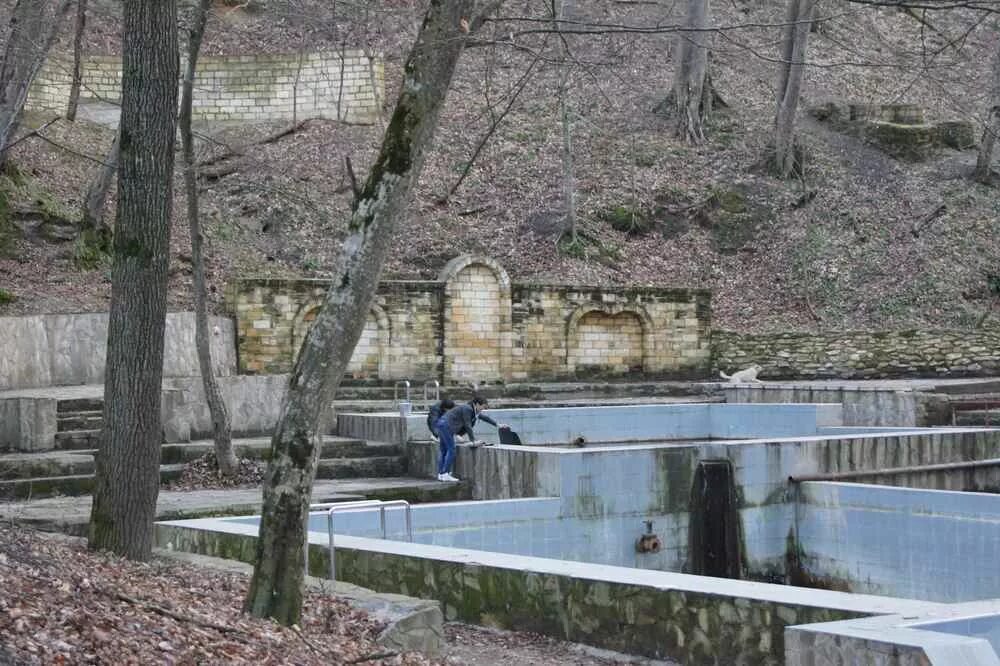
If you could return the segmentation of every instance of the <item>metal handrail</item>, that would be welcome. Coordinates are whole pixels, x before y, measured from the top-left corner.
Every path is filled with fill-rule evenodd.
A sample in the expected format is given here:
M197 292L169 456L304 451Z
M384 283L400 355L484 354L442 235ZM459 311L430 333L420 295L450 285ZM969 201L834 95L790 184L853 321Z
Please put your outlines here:
M335 557L335 545L333 523L333 516L337 511L379 508L380 526L382 539L386 539L386 508L401 506L405 508L405 518L408 541L413 542L411 506L407 500L360 500L358 501L311 505L309 509L325 509L327 514L330 578L336 581ZM306 562L308 571L308 548L307 548Z
M398 397L398 390L400 385L403 385L405 389L405 398L407 402L410 402L410 389L411 385L409 380L398 380L394 385L394 394L393 401L394 407L398 406L399 402Z
M429 411L431 404L430 400L428 398L428 388L433 386L434 392L434 401L436 402L440 400L440 382L437 380L429 380L424 382L423 389L423 396L425 409Z

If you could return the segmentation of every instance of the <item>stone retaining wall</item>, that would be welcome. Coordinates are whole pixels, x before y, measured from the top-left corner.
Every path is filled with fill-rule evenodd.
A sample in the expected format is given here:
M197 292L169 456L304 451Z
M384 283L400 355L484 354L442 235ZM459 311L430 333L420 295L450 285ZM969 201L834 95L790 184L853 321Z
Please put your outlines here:
M193 115L194 121L262 121L319 118L361 123L374 123L384 92L384 70L382 61L367 56L362 50L352 49L343 53L313 53L280 55L201 56L198 63ZM65 112L71 84L72 63L54 56L45 63L31 87L26 104L26 109ZM82 64L81 100L120 101L122 69L120 56L86 56Z
M882 378L990 376L1000 374L1000 331L919 330L874 332L745 334L717 330L712 333L712 360L714 368L729 372L747 367L755 363L763 366L762 379L867 379Z
M609 375L691 377L705 376L709 369L710 293L706 290L647 287L626 288L512 283L505 270L492 260L484 257L460 256L448 263L437 281L382 281L362 337L347 371L350 378L370 380L410 379L417 381L436 379L449 383L585 378ZM241 373L288 373L329 286L325 280L244 279L228 285L227 302L236 319Z
M834 597L835 593L812 591L808 594L778 586L550 560L345 536L338 537L337 556L338 579L382 592L393 592L440 601L446 619L518 630L526 630L609 649L697 666L719 664L781 664L784 658L784 630L788 626L866 616L863 605ZM156 540L158 547L253 562L256 536L186 527L201 520L156 524ZM328 547L314 544L310 547L309 568L312 575L328 575Z
M6 390L103 383L107 342L108 313L88 313L87 314L37 315L14 317L0 317L0 391ZM189 312L179 312L166 315L163 377L201 377L195 346L194 314ZM233 373L237 364L232 321L214 316L209 323L219 331L211 340L213 361L216 375L227 376Z

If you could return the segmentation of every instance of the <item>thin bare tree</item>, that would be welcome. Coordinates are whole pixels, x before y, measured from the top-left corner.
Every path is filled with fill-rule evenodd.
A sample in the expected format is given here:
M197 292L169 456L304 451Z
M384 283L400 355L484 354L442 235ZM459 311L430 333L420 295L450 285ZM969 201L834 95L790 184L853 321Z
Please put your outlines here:
M30 86L42 65L56 37L59 25L71 5L72 0L17 0L12 12L2 61L0 65L0 167L6 160L8 146L17 130Z
M211 352L203 244L200 221L197 181L197 167L194 151L194 138L192 130L192 113L196 68L207 19L212 0L197 0L193 7L193 15L189 31L187 60L182 87L179 120L184 168L184 180L191 245L196 332L196 348L204 390L211 416L213 430L214 450L219 471L224 476L233 476L238 471L239 463L234 453L229 414L214 373Z
M74 32L73 68L69 99L67 104L66 119L75 122L82 83L82 60L83 40L86 26L87 0L77 0L77 7L76 22Z
M771 165L774 174L782 178L788 178L802 165L798 163L802 153L796 144L794 131L796 113L799 100L807 46L816 0L789 0L787 17L781 49L778 74L777 99Z
M994 57L989 99L984 129L977 156L977 162L972 176L976 181L988 184L993 182L992 162L994 149L998 134L1000 134L1000 49Z

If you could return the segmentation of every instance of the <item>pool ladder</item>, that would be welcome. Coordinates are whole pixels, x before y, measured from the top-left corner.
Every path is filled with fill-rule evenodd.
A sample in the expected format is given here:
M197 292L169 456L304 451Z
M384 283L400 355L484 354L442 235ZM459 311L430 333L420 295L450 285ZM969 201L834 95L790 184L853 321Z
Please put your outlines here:
M424 382L423 387L423 399L425 411L429 411L431 404L440 400L440 382L437 380L429 380ZM407 402L411 402L411 382L408 380L400 380L394 383L393 406L394 408L398 407L400 402L399 397L399 389L403 387L404 399Z
M378 508L382 538L385 541L387 535L386 526L386 509L393 507L404 507L406 528L408 540L412 543L413 539L411 506L407 500L360 500L347 502L314 504L309 507L310 516L313 512L325 511L327 515L328 545L329 551L329 577L331 581L336 581L334 525L334 514L341 511L374 508ZM309 569L309 556L308 529L306 529L306 542L304 551L305 571L308 576Z

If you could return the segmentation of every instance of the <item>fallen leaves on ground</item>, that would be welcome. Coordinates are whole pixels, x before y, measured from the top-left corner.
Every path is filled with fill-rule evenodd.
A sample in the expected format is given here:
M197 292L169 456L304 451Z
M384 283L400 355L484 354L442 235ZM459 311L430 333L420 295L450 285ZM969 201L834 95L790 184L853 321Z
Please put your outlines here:
M3 524L0 535L0 663L35 664L284 664L321 665L359 663L376 664L423 665L439 663L417 653L379 657L387 652L374 642L381 626L370 617L333 597L307 592L301 628L289 628L241 613L248 582L244 576L198 568L192 565L156 559L148 563L136 563L108 554L88 551L83 542Z
M181 477L177 480L168 484L166 489L183 491L260 486L267 463L249 458L238 458L238 471L232 476L224 476L220 473L214 452L209 452L185 464Z

